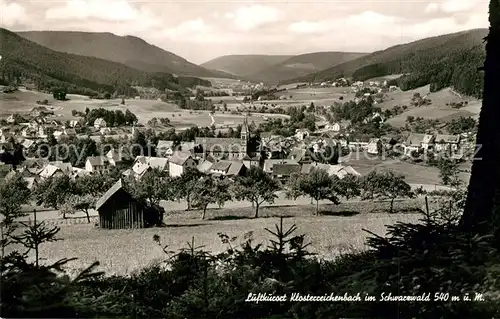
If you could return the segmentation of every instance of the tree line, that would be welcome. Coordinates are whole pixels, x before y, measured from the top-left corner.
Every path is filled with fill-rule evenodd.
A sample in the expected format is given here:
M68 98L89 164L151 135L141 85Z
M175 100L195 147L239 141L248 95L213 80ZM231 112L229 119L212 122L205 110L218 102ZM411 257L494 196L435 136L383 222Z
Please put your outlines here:
M103 118L106 122L107 127L117 127L127 125L133 125L138 123L138 117L127 108L124 112L120 110L109 110L102 108L91 109L91 110L87 108L85 111L85 120L89 125L93 125L98 118Z
M360 196L364 199L382 198L391 200L389 212L393 213L393 203L396 198L413 197L411 187L404 181L404 177L390 172L372 172L363 179L349 174L341 179L335 175L329 175L324 169L314 168L307 174L294 174L283 183L266 173L260 167L250 167L244 175L236 177L232 180L203 173L195 169L188 169L179 177L170 177L168 172L153 168L139 179L122 177L126 187L135 198L153 206L159 205L161 200L168 201L186 200L187 210L195 208L202 210L201 219L205 218L208 204L216 204L220 207L230 200L248 200L254 208L255 218L259 218L259 209L263 203L273 204L277 197L276 192L280 190L286 190L287 197L294 200L301 196L308 196L316 202L316 214L319 214L319 200L327 200L339 205L341 196L347 200ZM45 179L36 186L33 195L38 205L42 205L61 211L63 218L78 210L84 211L90 223L88 211L95 205L95 201L121 177L118 170L113 169L102 175L88 175L72 179L67 174Z

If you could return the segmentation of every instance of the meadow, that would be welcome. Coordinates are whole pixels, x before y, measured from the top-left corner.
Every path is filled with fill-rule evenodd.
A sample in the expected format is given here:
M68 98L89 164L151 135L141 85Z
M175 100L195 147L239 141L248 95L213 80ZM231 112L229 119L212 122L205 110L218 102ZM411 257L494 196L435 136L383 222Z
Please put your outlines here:
M193 111L180 109L177 105L155 100L140 100L130 99L125 101L125 105L120 105L121 99L107 100L92 100L84 96L76 95L68 95L69 101L57 101L49 94L33 91L22 90L11 94L0 94L0 116L7 116L15 112L28 112L36 105L36 101L47 99L52 109L56 112L56 116L62 120L70 120L74 118L71 114L72 109L83 112L87 108L104 108L123 111L128 109L138 116L140 122L144 124L154 117L165 117L170 119L173 127L180 130L195 126L209 126L213 124L219 128L235 127L243 121L244 115L235 114L219 111L212 118L207 111ZM430 92L428 85L416 89L407 91L396 91L388 93L384 101L378 105L382 110L391 109L396 105L405 105L409 106L407 110L401 114L389 119L388 123L396 127L404 127L407 116L421 117L429 119L438 119L442 121L449 121L460 116L477 118L481 107L481 101L473 98L461 96L449 88L436 92ZM331 105L335 102L339 102L341 97L346 101L354 99L354 94L350 88L332 87L307 88L292 88L278 93L288 98L284 100L272 100L254 101L254 105L258 107L271 104L283 107L308 105L312 102L317 105ZM225 96L227 97L210 97L217 106L225 102L229 110L233 111L243 106L242 97ZM415 92L432 100L432 104L427 106L414 107L409 104ZM272 115L252 114L248 120L257 124L264 122L266 117L281 115ZM454 103L467 101L468 105L457 110L446 104Z
M461 96L453 91L450 87L437 92L430 92L430 87L427 85L417 89L406 91L397 91L389 93L388 98L384 102L377 105L383 110L390 109L397 105L407 105L408 109L404 112L394 117L387 120L388 123L396 127L404 127L407 116L420 117L427 119L436 119L445 122L450 121L461 116L468 117L478 118L481 107L481 101L477 99L468 97ZM432 101L430 105L415 107L410 105L411 99L415 93L419 93L423 98L424 96ZM463 102L465 101L469 102L467 106L458 109L446 104Z
M243 122L244 115L217 112L213 117L214 122L207 111L184 110L173 104L155 100L145 100L125 99L125 105L121 105L121 99L100 100L90 99L86 96L67 94L68 101L57 101L50 94L34 91L21 90L17 92L6 94L0 92L0 116L5 117L13 113L27 113L33 108L37 106L36 101L48 100L49 104L47 107L55 112L56 118L62 121L76 119L71 114L73 110L84 112L86 108L92 109L97 108L104 108L110 110L119 110L124 111L128 109L138 117L140 123L145 124L152 118L169 118L172 126L178 130L182 130L193 126L206 127L213 124L217 127L235 127ZM250 124L252 121L257 125L266 120L263 115L255 114L248 117Z
M306 205L262 208L259 219L249 218L253 215L251 207L234 209L230 208L208 210L206 220L199 220L200 211L180 211L170 212L165 218L165 227L129 230L105 230L94 227L96 217L92 218L92 223L88 224L85 219L49 220L49 224L60 226L59 241L43 244L40 251L42 262L54 262L61 258L75 257L79 259L69 265L72 270L81 269L95 261L100 261L100 268L108 273L126 274L169 258L153 240L153 235L160 235L162 245L168 245L167 250L175 252L182 248L187 248L187 243L194 239L194 244L214 253L222 252L230 248L218 238L218 233L223 233L231 237L238 237L231 244L234 248L244 242L244 236L250 232L255 244L267 245L270 237L265 228L274 229L274 225L279 222L279 216L285 216L284 223L286 228L294 224L298 227L297 234L305 234L307 242L311 243L310 250L319 256L330 259L344 252L366 249L365 241L368 234L361 229L366 229L379 235L385 235L386 227L399 221L408 222L417 222L422 216L416 212L423 207L422 199L395 202L395 207L400 210L406 210L410 213L389 214L385 212L387 203L381 202L367 202L345 203L338 205L321 205L322 216L313 216L314 205ZM361 210L362 214L354 213Z
M340 159L343 164L352 166L356 170L362 175L365 175L375 170L388 170L405 176L405 181L414 188L422 186L427 189L438 188L442 188L442 182L439 176L439 169L436 167L421 165L398 160L390 160L364 158L361 156L357 157L355 154L351 156L348 155ZM470 177L470 173L460 172L460 177L463 182L467 183Z

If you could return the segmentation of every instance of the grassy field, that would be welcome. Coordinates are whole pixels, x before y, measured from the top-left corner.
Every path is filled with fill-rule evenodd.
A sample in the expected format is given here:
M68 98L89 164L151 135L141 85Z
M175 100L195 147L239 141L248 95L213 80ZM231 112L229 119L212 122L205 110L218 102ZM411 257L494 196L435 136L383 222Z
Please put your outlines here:
M352 156L346 156L341 159L342 163L351 166L363 175L365 175L374 170L388 170L398 174L404 175L406 182L410 184L429 185L434 185L438 186L442 184L439 174L439 170L437 167L433 167L410 163L398 160L384 160L376 158L372 159L368 158L364 158L362 154L357 157L355 152ZM470 175L469 173L461 173L460 176L464 182L468 182Z
M235 79L221 78L213 78L208 77L204 78L201 78L210 81L213 87L217 87L222 86L226 87L236 85L241 83L241 82Z
M377 105L383 109L391 109L397 105L405 105L409 106L405 112L395 117L389 119L387 122L396 127L403 127L408 116L420 117L428 119L437 119L446 122L450 121L461 116L468 117L478 118L481 106L481 101L474 98L466 97L459 95L449 88L444 89L438 92L430 92L429 85L417 89L405 91L390 92L389 99ZM409 105L414 93L419 93L432 101L431 105L419 107L413 107ZM468 106L457 109L445 104L463 102L468 101Z
M285 91L279 92L275 95L279 96L287 96L287 99L281 100L278 99L274 100L269 100L255 101L253 102L256 107L266 104L268 105L273 104L282 107L309 105L312 102L318 105L324 105L328 106L340 101L339 98L342 96L346 102L347 101L354 98L354 93L348 88L326 87L322 88L301 88L297 89L293 88ZM224 101L231 110L241 106L243 98L241 97L212 97L211 99L215 102Z
M136 114L141 122L145 123L153 117L166 117L170 119L173 126L180 130L193 126L209 126L214 123L217 127L228 126L234 127L243 121L243 116L217 112L213 121L208 112L198 111L181 110L177 105L154 100L126 100L126 105L121 105L119 99L111 100L92 100L83 96L73 95L68 95L69 101L55 101L51 95L33 91L22 91L9 94L0 93L0 101L3 105L0 109L0 116L7 116L14 112L27 112L36 106L36 101L47 99L61 120L74 119L71 115L72 110L84 111L86 107L95 108L101 107L114 110L122 110L129 109ZM428 85L414 90L389 92L387 100L377 105L383 109L391 109L396 105L408 105L414 93L418 93L431 99L433 103L429 106L417 107L410 107L403 113L388 120L389 124L398 127L404 126L407 116L439 119L443 121L447 121L460 116L471 116L477 118L481 105L481 101L471 98L461 96L449 89L445 89L438 92L430 93ZM341 96L347 101L354 98L354 93L348 88L327 87L319 88L307 88L292 89L279 93L293 99L281 100L254 101L256 107L266 104L274 104L282 107L308 105L313 102L317 105L330 105L339 100ZM214 103L225 102L231 111L242 106L242 97L212 97ZM446 103L468 101L469 105L460 109L454 109ZM263 115L253 115L249 120L258 124L265 120Z
M403 91L399 90L387 93L388 98L386 98L384 102L377 105L379 107L383 110L387 109L391 109L397 105L401 105L399 106L405 105L409 106L411 99L415 93L420 93L421 96L424 96L430 93L429 86L430 85L426 85L426 86L418 88L413 90Z
M364 82L377 81L382 82L387 80L387 81L396 79L402 76L404 74L391 74L393 75L389 75L378 77L368 79Z
M342 97L346 101L354 99L354 94L350 88L336 87L309 88L308 88L293 89L282 92L279 92L283 95L289 96L291 95L295 101L313 102L316 103L329 105L336 101L340 101L339 98Z
M13 113L28 113L33 107L37 106L36 101L40 101L46 99L49 101L49 108L54 110L57 118L61 120L70 120L75 118L71 115L72 110L84 112L86 108L103 108L111 110L120 110L124 111L128 109L138 116L140 122L144 124L154 117L160 118L165 117L170 119L173 126L177 129L184 129L193 126L209 126L213 123L208 111L200 111L182 110L177 105L155 100L126 100L125 105L121 105L121 99L103 100L93 100L83 96L75 95L68 95L68 101L55 101L51 95L34 91L19 91L7 94L0 92L0 116L5 117ZM244 115L239 115L223 114L219 111L214 117L216 126L228 126L235 127L243 122ZM262 115L253 115L249 117L249 122L253 122L257 125L265 120Z
M32 108L36 106L36 101L47 99L51 105L55 101L51 95L38 92L34 91L26 91L24 92L18 91L11 93L0 93L0 116L7 116L15 112L29 112Z
M217 233L221 232L238 239L233 242L233 246L239 246L243 241L243 235L249 232L253 232L254 243L267 245L270 238L264 228L273 228L279 220L278 216L285 216L284 223L286 228L295 223L298 227L297 234L306 234L307 241L311 243L310 250L326 258L332 258L345 251L365 249L366 234L362 229L366 229L383 236L386 231L386 226L401 220L414 222L420 220L420 215L415 213L399 214L389 214L379 212L386 209L387 203L369 202L322 206L323 216L312 216L313 206L277 207L262 208L260 219L247 218L253 215L251 207L240 209L224 209L210 210L207 215L207 220L199 220L199 211L188 212L182 211L171 214L165 218L166 227L135 230L105 230L94 227L93 223L87 225L85 220L79 218L79 223L68 220L60 222L72 225L62 225L59 235L60 241L43 244L40 253L44 262L52 262L65 257L78 257L77 261L71 263L70 269L81 269L95 261L101 262L100 269L110 272L125 274L166 258L160 247L153 242L152 238L156 233L160 236L163 245L168 245L168 249L174 251L186 247L193 237L197 246L203 245L206 250L216 253L228 248L219 240ZM417 209L424 204L420 201L405 202L396 202L396 209L411 208ZM355 214L351 211L363 211L363 214Z

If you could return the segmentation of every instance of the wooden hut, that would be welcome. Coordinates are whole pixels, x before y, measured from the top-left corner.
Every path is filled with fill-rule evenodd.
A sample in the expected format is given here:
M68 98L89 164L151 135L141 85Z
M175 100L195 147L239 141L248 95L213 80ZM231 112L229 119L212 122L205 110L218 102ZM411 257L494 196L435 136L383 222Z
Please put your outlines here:
M163 217L163 209L160 207L153 207L145 203L134 198L130 193L125 190L121 178L96 202L96 209L99 214L99 227L109 229L143 228L162 225Z

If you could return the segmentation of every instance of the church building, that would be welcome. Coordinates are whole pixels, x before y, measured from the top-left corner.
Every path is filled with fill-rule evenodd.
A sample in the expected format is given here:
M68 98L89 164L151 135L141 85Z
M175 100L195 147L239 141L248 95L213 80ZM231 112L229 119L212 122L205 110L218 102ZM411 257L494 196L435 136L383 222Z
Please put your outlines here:
M249 132L247 118L245 117L240 134L240 138L219 138L197 137L195 140L195 144L201 147L205 156L209 156L218 160L243 160L249 153L248 145L249 141Z

